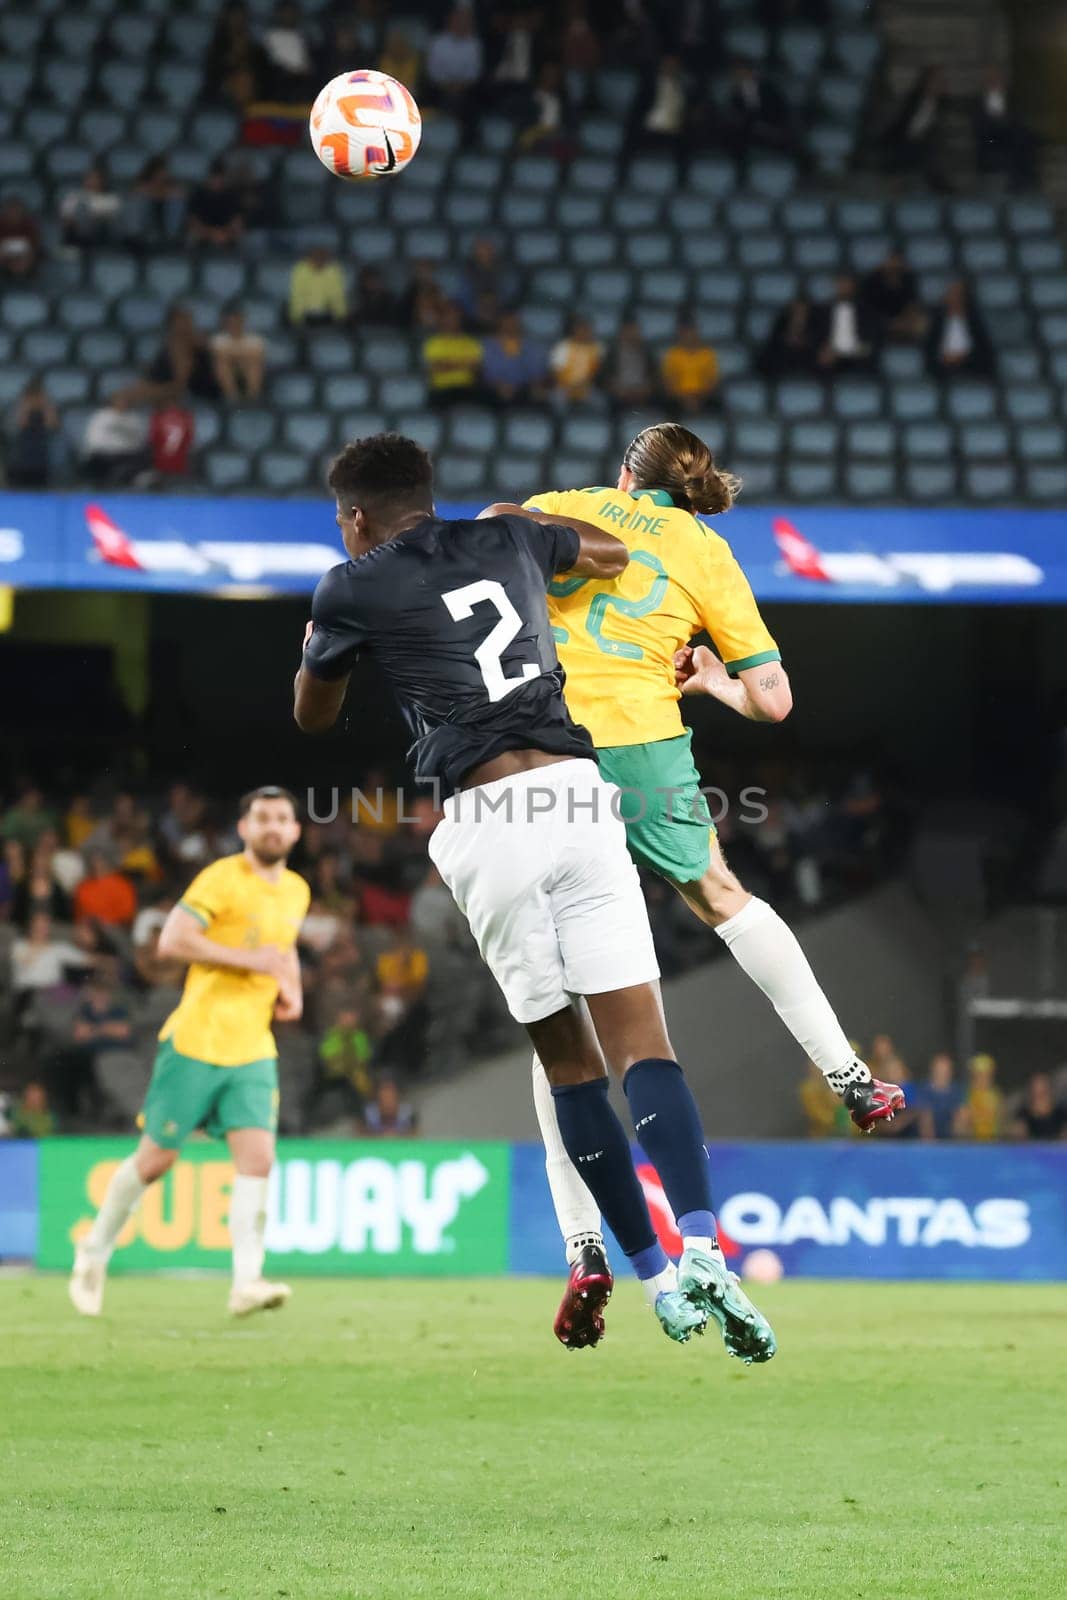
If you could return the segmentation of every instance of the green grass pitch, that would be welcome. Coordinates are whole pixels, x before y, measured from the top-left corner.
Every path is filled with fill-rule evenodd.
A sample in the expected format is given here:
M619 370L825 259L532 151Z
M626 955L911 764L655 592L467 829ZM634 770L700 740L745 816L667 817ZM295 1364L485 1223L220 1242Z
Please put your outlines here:
M117 1278L99 1324L76 1319L58 1278L0 1280L0 1580L5 1600L330 1597L339 1600L535 1600L563 1595L615 1600L1051 1600L1067 1592L1065 1429L1067 1321L1060 1287L787 1282L759 1294L779 1333L780 1354L768 1367L745 1369L727 1358L716 1335L676 1348L661 1335L632 1283L621 1284L610 1310L609 1339L597 1352L563 1353L549 1332L558 1286L542 1281L299 1281L287 1310L235 1324L225 1318L223 1282Z

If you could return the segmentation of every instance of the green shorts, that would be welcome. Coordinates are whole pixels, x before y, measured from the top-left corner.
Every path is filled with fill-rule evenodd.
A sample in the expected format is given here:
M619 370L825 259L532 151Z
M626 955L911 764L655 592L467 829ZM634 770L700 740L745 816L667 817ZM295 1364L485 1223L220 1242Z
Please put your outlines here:
M698 880L707 871L710 860L710 840L715 830L691 752L691 730L680 736L647 744L597 748L596 755L602 777L623 791L619 810L626 827L628 849L635 862L681 884Z
M276 1058L269 1058L234 1067L222 1067L179 1054L168 1039L159 1043L141 1119L144 1131L162 1148L177 1149L194 1130L202 1128L217 1139L234 1129L261 1128L274 1133L277 1127L279 1096Z

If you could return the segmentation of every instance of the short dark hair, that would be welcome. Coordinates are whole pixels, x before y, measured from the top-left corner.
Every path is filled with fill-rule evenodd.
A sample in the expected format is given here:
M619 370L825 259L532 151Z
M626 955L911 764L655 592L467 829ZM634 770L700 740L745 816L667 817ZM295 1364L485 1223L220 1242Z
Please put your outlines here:
M383 433L356 440L346 446L334 460L328 475L328 485L344 508L368 505L377 510L386 507L431 509L433 499L433 466L428 452L415 441L397 433Z
M257 800L284 800L289 802L296 817L300 816L296 796L287 788L271 785L264 785L250 791L242 796L239 803L239 817L244 818Z

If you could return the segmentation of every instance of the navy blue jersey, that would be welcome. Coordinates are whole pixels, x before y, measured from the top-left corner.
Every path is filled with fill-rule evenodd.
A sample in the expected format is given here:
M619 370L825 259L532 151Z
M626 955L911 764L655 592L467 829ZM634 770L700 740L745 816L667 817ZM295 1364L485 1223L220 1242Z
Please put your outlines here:
M566 756L594 757L590 736L570 718L563 696L564 679L547 613L546 590L554 574L574 567L580 547L576 531L516 516L450 521L430 516L356 560L335 567L320 580L312 604L314 630L304 653L304 667L314 676L333 681L349 672L359 652L369 650L386 672L414 737L409 753L419 781L438 781L444 794L452 793L469 770L508 750L531 748Z

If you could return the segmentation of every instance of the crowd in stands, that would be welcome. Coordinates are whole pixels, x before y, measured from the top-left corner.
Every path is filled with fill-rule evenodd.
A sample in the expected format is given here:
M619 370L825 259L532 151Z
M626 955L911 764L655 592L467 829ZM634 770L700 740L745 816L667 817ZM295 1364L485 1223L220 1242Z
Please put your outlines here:
M961 1075L951 1053L939 1050L930 1056L925 1078L915 1080L888 1034L874 1036L865 1058L876 1077L904 1087L907 1107L882 1129L881 1136L894 1139L961 1140L981 1143L999 1140L1052 1141L1067 1139L1067 1066L1032 1073L1021 1091L1007 1092L998 1087L996 1059L985 1053L974 1054ZM798 1091L810 1137L851 1137L858 1131L814 1062Z

